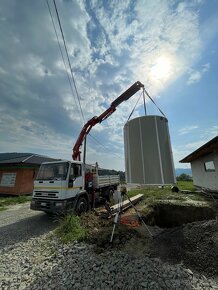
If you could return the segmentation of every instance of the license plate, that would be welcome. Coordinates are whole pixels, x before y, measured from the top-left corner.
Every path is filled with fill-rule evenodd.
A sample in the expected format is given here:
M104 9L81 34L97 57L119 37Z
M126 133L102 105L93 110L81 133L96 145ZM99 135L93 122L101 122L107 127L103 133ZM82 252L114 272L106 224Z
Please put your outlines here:
M47 205L46 202L42 202L41 205L42 206L46 206Z

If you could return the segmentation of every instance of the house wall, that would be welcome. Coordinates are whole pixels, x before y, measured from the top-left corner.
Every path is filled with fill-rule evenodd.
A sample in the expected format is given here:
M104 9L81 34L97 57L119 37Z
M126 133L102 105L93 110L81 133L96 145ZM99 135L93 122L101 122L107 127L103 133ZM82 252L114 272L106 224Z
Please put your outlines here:
M213 191L218 191L218 152L214 152L214 153L204 156L192 162L191 161L191 165L193 177L193 182L195 186L208 188L209 189ZM211 171L206 171L205 168L204 163L209 161L213 161L215 166L215 171L209 172Z
M33 190L33 183L36 169L34 168L18 168L13 168L8 169L0 168L0 194L19 195L31 194ZM1 183L2 178L4 173L16 173L16 177L15 184L12 186L2 186Z

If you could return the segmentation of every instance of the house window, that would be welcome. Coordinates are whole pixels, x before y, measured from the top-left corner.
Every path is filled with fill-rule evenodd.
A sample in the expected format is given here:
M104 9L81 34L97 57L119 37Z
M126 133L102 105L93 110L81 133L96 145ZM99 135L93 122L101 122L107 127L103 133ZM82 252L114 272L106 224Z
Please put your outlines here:
M15 185L16 177L16 173L3 173L1 179L0 186L7 187L14 187Z
M208 161L204 163L205 168L205 172L206 171L212 172L215 171L214 161Z

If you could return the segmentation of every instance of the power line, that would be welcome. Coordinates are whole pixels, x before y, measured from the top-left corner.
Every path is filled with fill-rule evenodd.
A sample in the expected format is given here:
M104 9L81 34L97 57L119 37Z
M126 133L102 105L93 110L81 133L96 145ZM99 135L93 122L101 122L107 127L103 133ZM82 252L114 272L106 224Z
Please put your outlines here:
M55 0L53 0L54 5L58 21L59 26L61 33L68 62L69 67L75 90L81 113L84 124L85 122L85 120L82 108L78 91L77 87L73 73L70 61L69 56L63 31L57 7ZM72 85L70 79L67 69L63 54L55 25L48 0L46 0L48 8L53 25L58 43L59 48L61 53L62 58L65 68L68 78L72 92L72 93L74 97ZM155 105L161 113L165 116L164 114L161 110L156 104L145 89L144 89L143 93L147 93L146 94L149 98ZM103 147L108 150L108 148L103 145L99 140L90 134L89 134L93 139ZM136 103L127 121L129 120L135 109L141 96L141 94L139 98ZM119 156L118 155L114 153L111 154ZM145 106L145 100L144 102L144 108Z
M62 26L61 24L59 15L55 0L53 0L54 5L58 21L58 22L60 29L66 53L69 66L71 74L71 75L75 89L77 98L78 100L79 105L81 114L83 119L84 124L85 122L85 120L83 112L81 105L80 99L77 88L74 76L73 74L71 65L68 52L65 39L63 32Z
M88 135L95 141L100 145L107 150L109 149L95 137L89 133ZM115 153L111 152L112 154L113 155L120 158L120 155L119 155Z
M84 115L82 109L79 97L78 91L71 67L69 56L67 49L65 40L62 27L61 24L59 15L56 4L55 0L53 0L54 5L58 21L62 37L65 49L66 54L67 56L68 62L70 69L71 75L75 89L78 101L80 108L81 113L83 120L84 124L85 122ZM74 99L75 97L73 91L73 89L69 74L67 70L66 64L63 54L58 35L55 25L54 18L53 18L50 6L48 0L46 0L48 9L49 11L53 26L57 40L59 48L64 65L67 75L68 79L71 89ZM88 135L96 142L108 151L108 148L95 137L90 134ZM120 155L119 155L115 153L111 152L113 155L120 158Z
M68 80L70 84L71 90L74 97L75 98L73 91L72 84L70 79L69 74L67 70L66 63L64 59L63 53L61 47L58 35L55 25L51 10L48 0L46 0L48 8L52 22L57 40L58 42L59 49L61 53L62 58L65 68L67 74ZM64 35L62 34L63 41L65 45L65 50L68 57L68 61L70 68L72 76L72 78L74 81L75 91L76 89L78 101L79 101L79 96L75 81L75 80L72 73L70 62L68 54L66 47L65 38L64 40ZM109 149L103 144L95 137L90 134L89 134L92 139L97 143L107 150ZM55 2L54 0L54 5L56 8L56 13L59 20L59 24L61 32L63 33L63 31L60 23L60 19L58 15L57 7ZM80 102L79 102L81 111L83 118L83 122L84 120L84 118ZM118 154L114 153L111 153L114 155L120 157Z
M48 0L46 0L47 5L49 12L52 22L55 33L59 48L61 55L64 65L67 76L70 86L72 94L75 100L75 103L77 103L76 100L73 89L69 74L67 70L67 68L63 53L61 47L60 42L57 31L55 25L54 18L53 18L50 6Z

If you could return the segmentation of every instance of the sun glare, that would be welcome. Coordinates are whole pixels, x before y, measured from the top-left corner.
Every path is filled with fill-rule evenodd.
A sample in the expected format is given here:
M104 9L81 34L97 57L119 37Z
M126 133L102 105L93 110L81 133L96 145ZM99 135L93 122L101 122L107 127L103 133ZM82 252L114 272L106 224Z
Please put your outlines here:
M151 74L152 78L153 78L160 81L164 81L168 80L172 72L172 68L171 61L169 57L159 57L154 64L151 69Z

